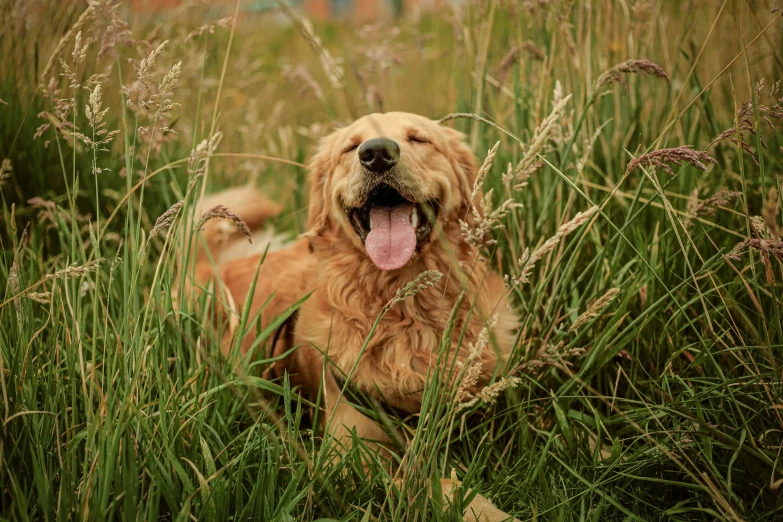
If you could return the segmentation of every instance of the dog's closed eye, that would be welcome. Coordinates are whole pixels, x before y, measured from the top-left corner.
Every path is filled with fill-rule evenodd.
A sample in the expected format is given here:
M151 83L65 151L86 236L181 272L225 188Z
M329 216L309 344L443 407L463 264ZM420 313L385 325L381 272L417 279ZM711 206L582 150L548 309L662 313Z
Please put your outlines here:
M412 135L408 135L408 141L412 143L419 143L426 144L431 143L431 141L425 137L421 135L417 134L410 134Z
M341 154L345 154L354 150L358 148L359 144L360 143L356 142L349 145L343 150L342 150Z

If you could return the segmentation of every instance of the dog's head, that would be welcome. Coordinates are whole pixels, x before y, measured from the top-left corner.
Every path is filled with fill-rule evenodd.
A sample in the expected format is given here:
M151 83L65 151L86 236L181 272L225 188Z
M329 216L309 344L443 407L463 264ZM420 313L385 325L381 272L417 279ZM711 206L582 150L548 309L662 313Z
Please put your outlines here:
M437 240L437 230L456 223L458 217L464 218L470 198L476 173L475 157L465 143L463 134L418 115L397 112L368 115L324 138L309 167L310 195L308 223L311 233L320 236L330 231L344 236L358 248L366 253L375 265L382 270L393 270L403 267L425 250L430 243Z

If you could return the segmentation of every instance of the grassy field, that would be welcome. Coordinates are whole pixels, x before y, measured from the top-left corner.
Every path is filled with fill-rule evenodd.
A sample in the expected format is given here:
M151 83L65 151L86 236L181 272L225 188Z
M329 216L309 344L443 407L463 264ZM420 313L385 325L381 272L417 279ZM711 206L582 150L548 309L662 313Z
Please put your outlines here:
M198 3L157 15L135 15L109 1L0 1L0 189L0 517L4 520L460 520L458 504L446 509L426 493L431 479L455 475L521 520L783 520L783 252L780 193L783 147L783 91L783 20L766 1L479 1L367 27L345 22L315 23L280 13L223 12ZM194 204L202 192L251 182L286 206L274 227L291 238L303 232L307 208L304 164L318 137L366 112L413 111L436 119L461 112L444 123L466 132L480 162L499 143L484 185L488 207L506 209L494 224L485 258L505 274L522 324L507 372L520 380L494 400L459 408L452 390L433 377L421 417L383 416L410 440L399 456L407 480L402 490L390 487L390 473L359 447L335 463L312 407L283 381L262 378L270 362L259 356L234 366L219 355L220 330L205 316L204 298L185 299L180 290L189 270L183 244L192 236ZM169 229L152 231L158 217L182 200ZM598 212L567 235L563 225L594 205ZM385 416L365 401L369 415ZM264 330L249 317L242 324Z

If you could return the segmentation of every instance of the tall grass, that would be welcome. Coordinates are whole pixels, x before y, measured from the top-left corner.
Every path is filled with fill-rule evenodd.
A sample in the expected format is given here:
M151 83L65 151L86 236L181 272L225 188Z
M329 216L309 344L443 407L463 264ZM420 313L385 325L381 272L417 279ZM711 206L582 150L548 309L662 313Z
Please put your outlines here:
M345 22L290 23L278 13L215 17L202 6L137 17L106 2L6 2L0 5L0 149L3 219L0 240L0 517L4 519L458 520L473 491L480 491L521 520L779 520L783 431L780 182L781 163L780 14L763 2L503 2L491 0L365 28ZM274 361L260 356L234 364L220 354L221 325L211 324L204 299L185 295L196 201L203 191L253 182L286 206L275 227L292 237L304 231L307 200L302 166L316 140L332 126L376 110L405 110L440 118L466 132L481 162L494 149L483 184L488 221L473 237L489 262L505 275L522 324L510 364L498 377L504 385L467 403L459 384L469 370L449 369L445 346L460 332L449 322L420 415L407 419L364 396L351 399L399 437L399 467L389 470L361 443L341 457L321 429L320 413L283 379L269 379L265 371ZM464 496L450 505L438 496L438 477L462 479ZM240 330L271 331L244 313Z

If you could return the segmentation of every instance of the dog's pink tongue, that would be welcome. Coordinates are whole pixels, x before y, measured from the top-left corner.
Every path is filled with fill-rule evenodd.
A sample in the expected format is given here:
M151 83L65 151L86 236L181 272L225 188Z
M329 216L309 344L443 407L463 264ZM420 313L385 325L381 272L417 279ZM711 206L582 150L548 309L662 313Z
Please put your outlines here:
M365 247L368 254L377 267L383 270L392 270L400 268L408 262L416 248L416 234L410 222L410 217L413 210L413 205L403 205L390 209L376 208L371 211L371 230L365 241Z

